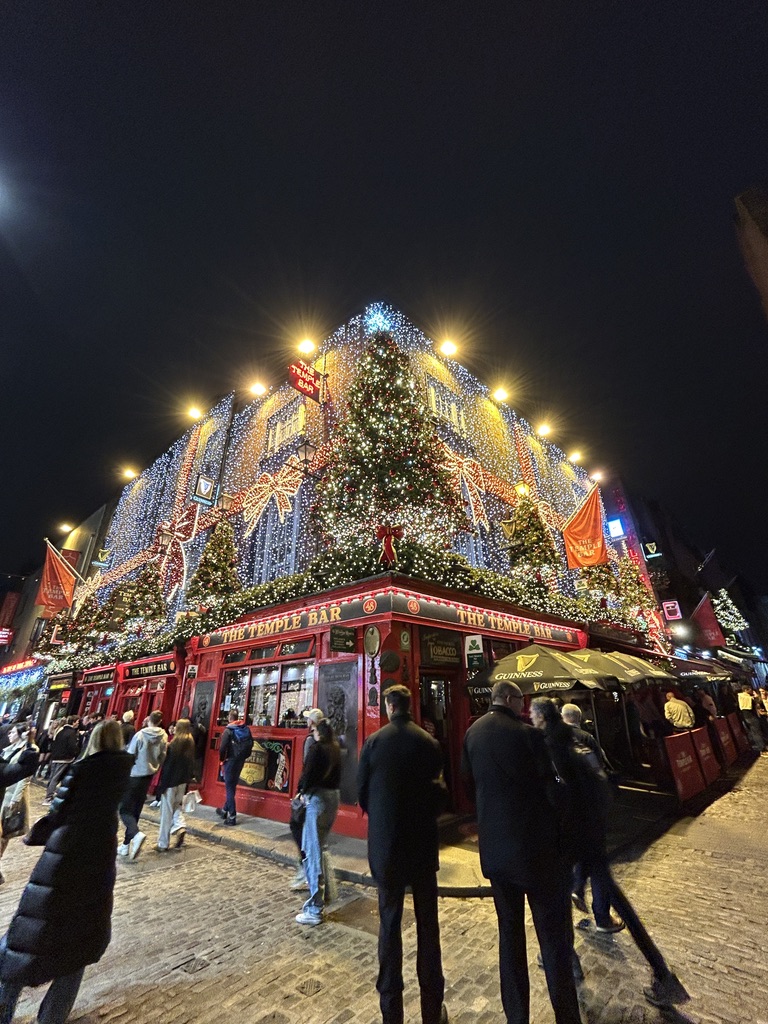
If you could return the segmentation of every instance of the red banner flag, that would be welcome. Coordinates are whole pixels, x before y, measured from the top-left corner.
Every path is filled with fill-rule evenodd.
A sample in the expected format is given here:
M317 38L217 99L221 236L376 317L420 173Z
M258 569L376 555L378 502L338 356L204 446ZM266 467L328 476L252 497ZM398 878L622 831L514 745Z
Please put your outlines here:
M718 622L709 594L706 593L691 616L691 620L696 623L700 639L703 641L702 646L710 647L719 646L725 646L726 642Z
M76 579L73 569L79 558L79 551L63 550L60 555L52 546L47 546L46 559L41 578L36 603L44 608L44 618L51 618L56 612L71 607Z
M598 487L594 486L580 508L568 519L562 531L566 552L568 569L594 566L609 562L602 526L602 515Z

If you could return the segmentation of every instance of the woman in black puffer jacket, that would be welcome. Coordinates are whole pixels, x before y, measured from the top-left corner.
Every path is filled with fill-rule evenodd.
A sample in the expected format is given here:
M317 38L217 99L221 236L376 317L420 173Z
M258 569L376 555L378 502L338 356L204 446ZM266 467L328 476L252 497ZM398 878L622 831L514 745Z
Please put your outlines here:
M25 842L29 845L46 845L43 853L36 865L5 936L0 942L0 1024L10 1024L22 988L53 981L41 1005L37 1019L40 1024L64 1024L77 996L85 966L99 961L110 942L115 869L118 804L127 787L133 758L124 751L122 731L118 722L106 721L95 726L83 757L71 765L60 784L48 814L36 822Z

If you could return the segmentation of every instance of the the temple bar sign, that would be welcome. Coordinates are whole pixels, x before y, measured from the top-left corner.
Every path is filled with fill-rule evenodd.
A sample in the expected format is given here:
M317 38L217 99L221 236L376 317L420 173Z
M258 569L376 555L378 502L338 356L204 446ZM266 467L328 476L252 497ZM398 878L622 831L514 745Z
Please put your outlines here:
M292 387L304 395L319 403L322 403L322 375L300 359L289 365L288 372L289 382Z
M172 674L176 671L176 663L174 659L163 659L147 663L130 665L125 668L125 680Z

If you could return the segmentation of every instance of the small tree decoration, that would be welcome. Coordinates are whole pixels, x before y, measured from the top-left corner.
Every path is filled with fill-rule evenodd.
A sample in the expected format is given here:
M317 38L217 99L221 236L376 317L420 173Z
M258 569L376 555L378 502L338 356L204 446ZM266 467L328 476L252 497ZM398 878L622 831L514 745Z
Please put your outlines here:
M509 540L510 563L513 568L519 569L525 566L539 568L555 565L559 562L556 548L550 531L543 520L536 504L529 495L525 494L519 497L510 525L505 524L505 533Z
M158 570L153 563L149 563L141 571L134 581L126 586L122 594L122 600L126 620L140 619L143 623L165 619L167 609L162 592Z
M738 632L749 628L749 623L743 616L725 589L720 589L718 594L712 597L716 618L724 633L735 640Z

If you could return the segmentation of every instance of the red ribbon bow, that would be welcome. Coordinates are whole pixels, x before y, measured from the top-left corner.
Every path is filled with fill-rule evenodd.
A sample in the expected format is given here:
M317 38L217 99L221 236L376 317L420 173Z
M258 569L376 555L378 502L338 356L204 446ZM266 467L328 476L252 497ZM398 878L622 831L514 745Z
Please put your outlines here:
M382 551L379 557L379 561L384 561L387 565L397 563L397 555L394 541L402 539L404 533L403 528L399 526L394 527L383 525L376 527L376 539L382 541Z

